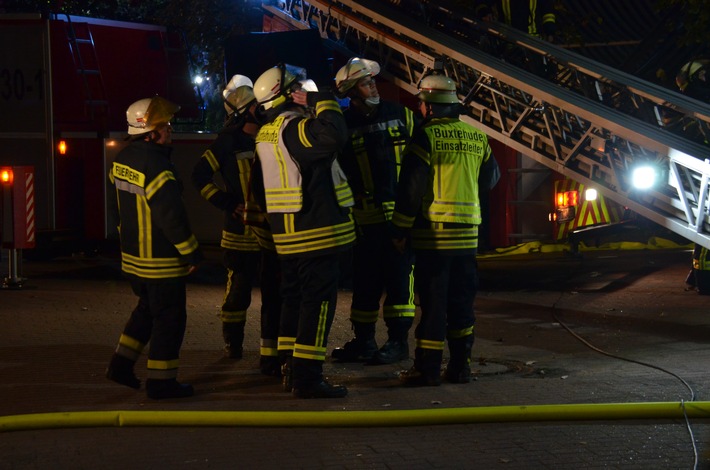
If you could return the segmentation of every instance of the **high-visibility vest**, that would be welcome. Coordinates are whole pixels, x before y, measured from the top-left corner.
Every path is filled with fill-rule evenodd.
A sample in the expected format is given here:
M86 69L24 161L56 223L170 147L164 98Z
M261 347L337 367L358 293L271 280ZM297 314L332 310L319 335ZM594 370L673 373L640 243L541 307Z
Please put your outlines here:
M431 144L430 153L425 157L431 169L431 191L424 197L422 210L426 219L435 222L448 222L478 225L481 223L481 212L479 196L478 179L480 167L492 155L486 134L459 120L432 120L431 124L422 128L427 135Z

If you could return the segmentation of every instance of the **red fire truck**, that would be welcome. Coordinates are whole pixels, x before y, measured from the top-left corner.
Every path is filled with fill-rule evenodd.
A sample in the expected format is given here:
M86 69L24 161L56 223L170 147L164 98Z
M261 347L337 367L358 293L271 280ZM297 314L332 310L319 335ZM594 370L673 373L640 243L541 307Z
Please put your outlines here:
M589 187L568 178L555 180L554 206L556 210L550 214L550 221L554 223L554 240L559 241L566 240L572 232L585 227L589 228L606 226L620 222L624 219L626 208L606 198L593 187Z
M125 110L133 101L158 94L181 105L175 124L200 121L200 106L190 77L187 55L179 36L159 26L68 16L0 15L0 169L12 172L13 168L31 168L34 181L34 227L36 231L36 254L47 248L59 246L88 249L112 237L105 201L107 168L116 154L125 144L126 127ZM191 134L175 132L173 158L177 171L185 181L185 197L196 234L204 241L218 241L220 232L219 221L221 216L202 200L189 183L190 170L212 138L209 134ZM19 240L8 235L11 203L3 201L2 248L15 248Z

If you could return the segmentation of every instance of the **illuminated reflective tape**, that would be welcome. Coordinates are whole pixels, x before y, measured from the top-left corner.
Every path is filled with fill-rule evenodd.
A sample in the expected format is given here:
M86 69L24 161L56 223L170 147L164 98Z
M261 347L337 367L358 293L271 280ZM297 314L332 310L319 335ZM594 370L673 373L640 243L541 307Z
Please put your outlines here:
M35 239L35 216L34 185L34 173L26 173L26 180L25 190L26 200L26 241L29 243L34 243Z

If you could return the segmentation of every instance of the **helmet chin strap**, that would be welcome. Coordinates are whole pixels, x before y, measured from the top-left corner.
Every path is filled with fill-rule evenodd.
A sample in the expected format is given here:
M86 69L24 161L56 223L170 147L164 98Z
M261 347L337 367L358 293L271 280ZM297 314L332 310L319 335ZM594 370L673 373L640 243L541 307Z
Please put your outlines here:
M360 112L366 116L371 115L375 110L380 101L379 97L374 97L363 98L359 95L351 98L351 102L356 103L356 107Z

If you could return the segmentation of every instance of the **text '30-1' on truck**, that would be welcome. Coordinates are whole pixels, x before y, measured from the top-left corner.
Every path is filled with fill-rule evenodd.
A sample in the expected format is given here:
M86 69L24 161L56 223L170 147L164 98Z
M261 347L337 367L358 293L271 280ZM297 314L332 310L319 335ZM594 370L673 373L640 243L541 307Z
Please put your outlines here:
M6 200L0 205L3 248L16 248L9 224L32 223L36 242L18 246L35 249L28 252L37 256L51 255L60 250L86 251L98 248L107 240L115 239L115 227L107 220L106 193L107 171L117 152L126 145L126 108L139 99L159 95L181 105L173 123L196 122L201 118L199 101L190 78L187 54L178 35L158 26L69 16L0 15L0 169L29 169L33 177L32 212L25 221L14 221L8 212L12 210L12 203ZM178 174L184 180L189 177L192 167L213 137L207 134L176 132L173 137L173 160ZM221 215L202 200L197 192L185 184L185 197L197 237L212 242L220 238L219 224L201 222L220 219Z

